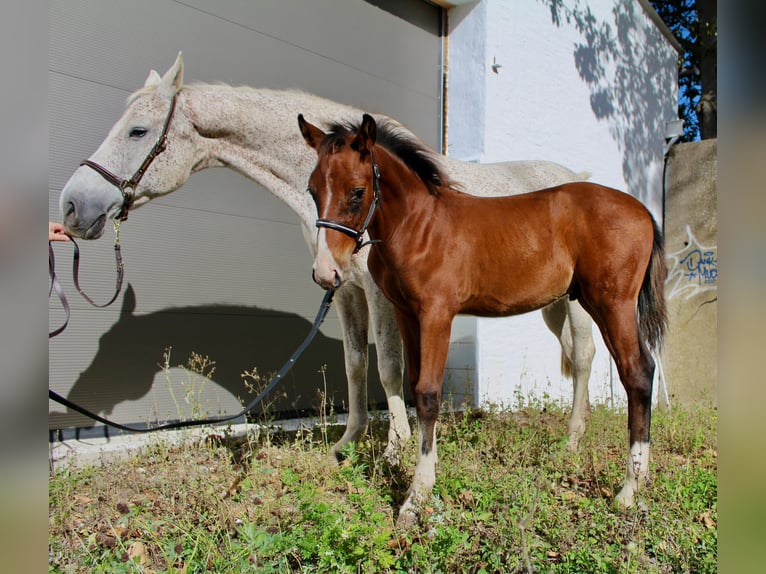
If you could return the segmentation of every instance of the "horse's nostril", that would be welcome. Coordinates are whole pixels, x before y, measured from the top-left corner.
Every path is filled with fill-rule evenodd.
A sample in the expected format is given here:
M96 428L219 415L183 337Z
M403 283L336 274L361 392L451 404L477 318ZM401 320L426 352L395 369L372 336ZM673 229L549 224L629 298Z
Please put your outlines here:
M68 202L65 213L65 217L69 217L75 214L75 207L73 203L74 202Z
M336 289L340 287L342 283L341 277L340 276L336 270L334 273L334 288Z

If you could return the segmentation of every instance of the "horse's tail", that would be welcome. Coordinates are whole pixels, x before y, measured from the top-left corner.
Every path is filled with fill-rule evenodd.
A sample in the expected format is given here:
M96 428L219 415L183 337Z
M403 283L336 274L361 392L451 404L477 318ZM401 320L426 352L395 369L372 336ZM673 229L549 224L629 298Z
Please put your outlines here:
M572 363L566 355L562 346L561 355L561 372L562 376L569 379L573 379L573 367Z
M653 232L653 249L638 298L638 308L639 332L642 339L646 341L651 348L657 350L661 347L664 335L667 328L667 309L664 291L664 287L667 274L667 265L665 260L663 236L656 222L652 216Z

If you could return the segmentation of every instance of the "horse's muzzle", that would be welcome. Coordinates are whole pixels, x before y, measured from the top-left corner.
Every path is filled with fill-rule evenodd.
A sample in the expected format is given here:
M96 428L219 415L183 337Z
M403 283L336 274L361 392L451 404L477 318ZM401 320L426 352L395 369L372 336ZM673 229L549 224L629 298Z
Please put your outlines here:
M66 230L69 235L76 238L80 238L88 240L100 238L104 233L107 217L106 213L101 213L93 218L88 218L78 217L74 205L70 202L64 214L63 222Z
M343 283L343 279L337 270L333 269L331 276L321 276L317 274L316 269L312 269L312 277L313 281L323 288L326 289L338 289Z

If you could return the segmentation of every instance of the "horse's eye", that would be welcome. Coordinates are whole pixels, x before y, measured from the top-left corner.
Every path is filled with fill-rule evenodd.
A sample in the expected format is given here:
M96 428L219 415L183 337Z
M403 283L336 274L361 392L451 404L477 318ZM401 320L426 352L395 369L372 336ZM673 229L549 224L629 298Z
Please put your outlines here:
M140 127L135 127L130 130L129 135L130 138L138 139L144 137L147 133L148 129Z
M357 188L353 190L352 194L352 200L358 202L359 202L364 198L365 192L365 188L361 187L362 188Z

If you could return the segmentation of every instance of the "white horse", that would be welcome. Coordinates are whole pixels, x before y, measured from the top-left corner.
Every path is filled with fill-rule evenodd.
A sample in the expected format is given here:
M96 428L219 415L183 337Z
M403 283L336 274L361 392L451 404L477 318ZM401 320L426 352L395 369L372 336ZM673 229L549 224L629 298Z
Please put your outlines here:
M359 118L361 110L301 92L201 84L184 86L182 54L162 77L152 69L143 87L129 97L126 110L90 159L73 173L60 194L60 207L67 232L76 238L99 239L108 219L127 216L127 211L181 188L193 172L214 167L229 167L263 186L287 204L301 219L304 237L314 256L316 209L305 188L316 159L295 125L299 111L326 125L344 118ZM390 423L385 457L398 462L400 450L411 434L402 392L403 364L402 345L391 305L383 296L369 274L366 263L369 247L365 247L356 255L346 284L334 296L342 329L350 412L345 433L330 451L336 458L344 445L361 437L368 423L367 382L368 330L371 324L378 360L379 376L387 398ZM591 319L578 303L561 299L543 310L544 320L562 345L562 369L574 379L574 396L568 428L570 447L575 449L589 411L588 382L595 349L592 337ZM526 192L577 179L575 173L553 162L523 161L483 165L442 158L450 178L463 184L465 191L489 195ZM166 146L154 145L161 136L167 136Z

